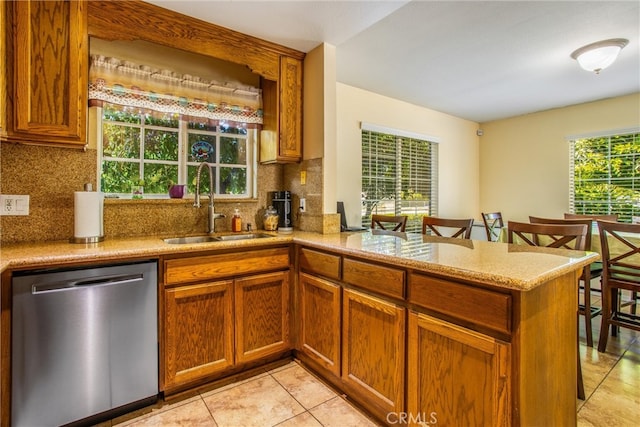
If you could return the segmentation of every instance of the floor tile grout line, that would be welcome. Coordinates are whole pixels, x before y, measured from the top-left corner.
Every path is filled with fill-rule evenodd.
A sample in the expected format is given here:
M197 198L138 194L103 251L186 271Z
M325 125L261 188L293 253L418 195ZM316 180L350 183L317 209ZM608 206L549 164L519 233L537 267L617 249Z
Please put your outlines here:
M219 424L216 419L211 409L210 409L201 393L199 393L199 396L208 412L211 418L216 426L219 426Z
M580 412L591 398L598 390L603 383L604 383L611 373L620 362L624 356L629 350L631 346L638 337L634 337L623 350L620 355L618 355L611 367L606 372L590 394L586 397L577 413L579 414ZM604 354L608 354L616 357L616 353L607 353L605 348Z
M269 373L276 382L303 408L306 410L300 414L298 414L290 418L294 418L306 412L318 422L321 426L325 426L322 422L315 417L311 410L325 403L330 401L338 396L334 390L330 388L330 389L334 395L333 397L316 405L311 408L306 408L306 406L301 402L291 393L289 391L278 379L273 376L273 373ZM296 367L292 366L291 368L284 369L280 371L274 372L275 373L281 372L289 369L293 369ZM304 369L302 366L296 363L296 365L303 369ZM275 425L280 425L283 421ZM310 372L306 370L304 371Z
M287 390L285 386L278 381L277 378L273 377L272 373L269 373L278 384L297 402L304 408L306 413L307 411L320 425L325 426L321 421L317 419L311 411L316 408L333 400L337 398L340 398L360 414L368 420L372 421L370 416L364 413L358 408L353 405L349 400L347 400L345 395L337 392L334 388L323 381L319 378L312 372L307 369L299 363L297 362L295 364L312 376L326 387L333 393L333 397L330 398L310 408L307 408ZM274 373L281 372L285 370L274 372ZM287 368L288 369L292 369L295 367ZM297 416L301 414L295 415Z

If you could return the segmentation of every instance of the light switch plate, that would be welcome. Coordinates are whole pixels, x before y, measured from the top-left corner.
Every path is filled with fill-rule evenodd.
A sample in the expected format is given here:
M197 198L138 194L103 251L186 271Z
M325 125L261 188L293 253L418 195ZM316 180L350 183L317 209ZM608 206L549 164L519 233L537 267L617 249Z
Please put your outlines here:
M30 195L0 195L0 215L5 216L29 216L29 205Z

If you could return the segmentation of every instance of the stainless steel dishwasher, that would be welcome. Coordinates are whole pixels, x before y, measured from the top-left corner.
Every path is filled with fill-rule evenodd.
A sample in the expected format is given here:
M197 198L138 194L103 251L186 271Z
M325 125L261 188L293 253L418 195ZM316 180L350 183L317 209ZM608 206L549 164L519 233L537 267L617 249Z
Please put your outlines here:
M157 262L144 262L94 268L16 273L13 279L12 344L12 407L11 418L13 426L57 426L117 411L149 403L158 397L157 282Z

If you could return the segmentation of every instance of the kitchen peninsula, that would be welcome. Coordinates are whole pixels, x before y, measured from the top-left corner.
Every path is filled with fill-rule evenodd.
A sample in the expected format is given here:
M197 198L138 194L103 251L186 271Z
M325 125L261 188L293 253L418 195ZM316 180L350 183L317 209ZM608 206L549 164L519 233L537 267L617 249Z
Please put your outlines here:
M166 244L160 237L109 239L94 245L75 245L65 242L3 245L0 266L2 273L2 425L10 425L10 373L11 279L12 272L45 268L83 266L153 259L159 262L159 319L161 392L169 394L232 374L273 358L295 356L383 423L391 424L400 417L413 424L428 420L432 412L442 424L489 425L576 425L577 278L582 267L598 259L596 253L545 249L481 241L463 240L409 234L399 237L371 232L323 234L297 232L260 239L177 245ZM235 327L227 338L231 348L209 372L202 366L201 377L190 376L194 369L175 370L172 377L167 310L171 310L168 292L224 284L235 296ZM266 335L246 327L256 309L239 314L254 290L277 289L278 301L267 309L280 314L282 329ZM271 343L258 342L258 338L273 337Z

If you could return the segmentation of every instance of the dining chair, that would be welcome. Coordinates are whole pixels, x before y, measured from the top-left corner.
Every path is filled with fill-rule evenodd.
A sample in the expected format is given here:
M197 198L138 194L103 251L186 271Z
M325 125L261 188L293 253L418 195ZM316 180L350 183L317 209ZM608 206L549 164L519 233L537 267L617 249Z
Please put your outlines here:
M393 216L389 215L373 214L372 216L371 229L377 229L388 230L404 232L406 227L407 217L406 215Z
M489 213L482 213L482 217L484 224L487 236L488 241L498 241L500 236L500 230L504 225L502 216L501 212L493 212Z
M593 347L592 319L602 313L601 307L591 306L591 281L593 278L600 277L602 273L602 262L596 268L592 268L594 263L585 266L579 279L579 283L583 284L578 288L583 290L583 303L578 305L578 313L585 317L585 328L587 344L588 347ZM544 218L529 216L530 223L539 224L551 224L562 225L581 224L586 226L587 230L585 238L585 250L591 250L591 245L593 221L589 218L579 219L566 219Z
M474 222L473 218L469 219L455 219L427 216L423 216L422 225L422 234L427 234L427 230L437 236L470 239L473 223ZM451 230L451 234L446 236L442 234L445 228L454 229Z
M600 220L618 222L618 214L582 214L564 213L564 219L589 219L594 222L593 231L596 231L595 221ZM602 261L596 261L590 265L592 277L601 276L603 267L602 266ZM591 288L592 292L601 292L601 289L597 288ZM587 245L587 250L591 250L591 246Z
M589 214L580 214L564 213L564 219L590 219L594 221L599 220L613 221L616 222L618 221L618 214L593 214L595 215Z
M640 315L636 312L640 290L640 224L632 224L598 220L597 223L599 230L602 253L603 268L602 281L602 303L603 309L598 348L599 353L606 351L610 325L614 337L620 326L640 332ZM631 293L631 299L624 304L622 300L622 293L625 289ZM624 307L629 307L629 312L623 311Z
M580 250L585 250L587 230L587 225L583 224L548 224L528 223L509 221L507 225L507 229L508 243L515 243L515 238L517 235L519 241L532 246L539 246ZM585 400L585 395L579 349L579 334L576 330L577 362L577 393L579 399ZM579 317L578 309L575 314Z

